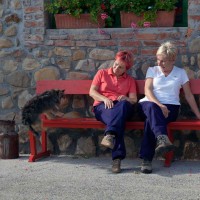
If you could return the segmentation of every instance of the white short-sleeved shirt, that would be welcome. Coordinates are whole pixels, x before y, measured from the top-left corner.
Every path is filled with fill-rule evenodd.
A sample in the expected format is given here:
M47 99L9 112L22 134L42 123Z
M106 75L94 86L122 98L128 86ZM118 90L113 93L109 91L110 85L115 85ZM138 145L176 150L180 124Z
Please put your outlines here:
M159 66L155 66L153 67L149 67L147 71L146 78L153 78L153 92L158 101L163 104L167 104L180 105L180 100L179 96L181 87L187 82L189 81L189 79L187 75L185 70L174 66L173 69L167 77L166 78ZM140 100L139 102L148 101L150 100L145 96L145 97Z

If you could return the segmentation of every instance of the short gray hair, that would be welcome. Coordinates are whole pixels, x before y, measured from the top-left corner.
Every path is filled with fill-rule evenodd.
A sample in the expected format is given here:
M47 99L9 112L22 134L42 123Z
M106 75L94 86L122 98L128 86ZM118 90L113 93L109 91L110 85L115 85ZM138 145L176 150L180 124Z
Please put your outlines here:
M177 56L178 50L174 43L170 41L168 41L166 42L161 44L161 45L158 49L156 55L165 55L169 60L173 60L175 61Z

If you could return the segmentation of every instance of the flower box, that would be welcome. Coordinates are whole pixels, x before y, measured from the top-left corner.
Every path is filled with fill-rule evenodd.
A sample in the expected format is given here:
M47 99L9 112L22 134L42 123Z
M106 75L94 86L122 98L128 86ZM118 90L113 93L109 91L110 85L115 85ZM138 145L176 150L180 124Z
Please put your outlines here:
M155 22L151 23L151 27L172 27L174 26L175 16L175 10L171 11L158 11L157 13L157 17ZM129 13L121 11L120 13L121 23L121 27L124 28L129 28L131 27L131 23L135 23L136 24L144 18L141 16L137 16L133 13Z
M99 15L98 22L96 23L91 20L90 14L81 14L80 17L73 17L72 15L66 14L55 14L55 18L56 26L57 29L76 29L93 28L101 28L105 26L105 22Z

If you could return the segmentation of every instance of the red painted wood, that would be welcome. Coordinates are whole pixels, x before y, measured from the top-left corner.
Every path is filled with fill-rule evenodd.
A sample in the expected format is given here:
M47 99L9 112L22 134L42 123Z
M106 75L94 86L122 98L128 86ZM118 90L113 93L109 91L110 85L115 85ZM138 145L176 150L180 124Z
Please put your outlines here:
M39 94L40 94L46 91L47 90L56 89L65 90L65 93L68 94L89 94L89 90L92 82L92 80L40 80L42 81L37 81L36 88L36 93ZM138 94L144 94L144 80L136 80L136 85Z
M37 158L38 159L40 159L41 158L50 156L50 152L51 151L47 150L47 136L45 131L42 132L42 151L38 153L37 151L36 144L36 139L32 131L27 132L29 133L30 143L30 153L31 151L28 162L35 162Z
M40 80L42 81L38 81L36 85L36 93L39 94L47 90L56 89L61 89L65 90L66 94L88 94L90 86L91 86L92 80ZM191 90L193 94L200 94L200 79L190 79L190 84ZM136 80L136 82L137 90L138 94L144 94L144 85L145 81L143 80Z
M29 130L28 132L30 140L30 149L31 155L33 155L37 154L36 146L36 142L33 132Z
M34 155L30 155L29 160L29 162L34 162L38 159L50 156L50 151L45 151L43 152L44 151L40 152Z
M192 120L188 119L190 120L181 120L169 123L168 126L169 129L172 130L200 130L200 120Z
M36 87L36 93L38 94L42 93L47 90L56 89L65 90L65 93L68 94L88 94L91 83L92 80L41 80L43 81L38 81Z
M43 119L43 127L49 127L56 128L60 127L65 128L98 128L102 129L106 127L105 126L102 122L98 121L94 118L81 118L65 119L61 119L57 118L59 119L53 119L51 120L47 119ZM143 129L144 125L144 122L137 121L135 122L127 122L126 124L126 128L129 129Z
M191 90L193 94L200 94L200 79L190 79L190 84Z

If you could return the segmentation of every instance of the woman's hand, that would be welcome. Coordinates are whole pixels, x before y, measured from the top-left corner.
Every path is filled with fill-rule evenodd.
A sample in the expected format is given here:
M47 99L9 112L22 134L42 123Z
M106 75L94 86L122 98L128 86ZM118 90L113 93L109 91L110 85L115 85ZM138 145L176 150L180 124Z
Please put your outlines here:
M128 97L124 95L120 95L117 99L118 101L127 100L128 100Z
M56 116L54 117L62 118L65 114L62 112L59 111L52 113Z
M161 105L160 107L163 113L163 114L165 117L166 119L168 116L170 111L168 109L165 105Z
M104 102L105 106L105 109L109 108L108 109L114 108L113 107L114 105L113 101L107 98L105 98L103 102Z
M125 100L131 103L131 104L135 104L137 101L137 95L134 93L130 93L129 96L130 97L128 97L124 95L120 95L117 99L118 101L122 101Z

